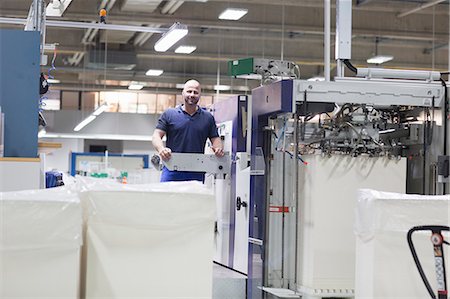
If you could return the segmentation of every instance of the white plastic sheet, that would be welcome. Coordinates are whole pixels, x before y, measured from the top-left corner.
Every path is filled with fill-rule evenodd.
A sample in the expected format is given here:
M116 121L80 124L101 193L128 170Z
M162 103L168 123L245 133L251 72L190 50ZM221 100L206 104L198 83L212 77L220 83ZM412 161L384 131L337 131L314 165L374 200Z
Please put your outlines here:
M50 189L15 192L0 193L0 298L78 298L79 290L79 280L80 248L82 240L81 233L82 223L80 202L76 193L63 187Z
M120 185L105 181L86 180L79 187L83 189L82 198L86 205L87 218L86 229L86 298L211 298L212 290L212 266L215 208L213 193L198 182L176 182L145 185Z
M299 166L298 252L297 274L298 280L298 290L306 294L321 295L325 297L333 297L335 293L352 295L355 285L355 237L353 230L357 190L361 188L368 188L379 189L392 192L404 192L406 185L406 159L395 160L384 157L369 157L365 156L353 157L346 155L333 155L329 157L318 155L302 155L303 159L308 162L307 166Z
M356 246L356 298L401 299L399 298L421 299L430 297L420 277L407 242L407 233L412 227L422 225L436 225L449 226L450 196L427 196L398 194L364 189L359 191L356 213L355 232L357 237ZM436 295L436 278L433 251L433 247L430 240L431 232L422 232L413 234L413 241L426 275ZM447 274L450 268L448 250L444 244L446 260ZM444 233L445 240L450 241L448 233Z

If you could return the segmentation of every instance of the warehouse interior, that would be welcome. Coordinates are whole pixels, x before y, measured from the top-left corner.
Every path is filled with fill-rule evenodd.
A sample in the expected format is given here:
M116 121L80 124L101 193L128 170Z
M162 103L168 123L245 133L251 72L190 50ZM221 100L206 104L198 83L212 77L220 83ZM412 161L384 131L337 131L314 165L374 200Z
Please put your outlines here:
M450 240L449 144L450 0L4 0L0 1L0 259L0 298L209 298L213 299L336 298L448 298L448 247ZM171 158L166 160L155 144L155 132L162 128L164 149L193 141L172 138L168 127L162 126L168 110L195 116L205 112L215 120L201 152L171 149ZM160 182L163 170L206 174L202 181ZM186 113L190 97L186 93L192 80L199 83L194 114ZM223 156L216 154L216 144L220 144ZM177 34L176 39L165 44L168 38Z

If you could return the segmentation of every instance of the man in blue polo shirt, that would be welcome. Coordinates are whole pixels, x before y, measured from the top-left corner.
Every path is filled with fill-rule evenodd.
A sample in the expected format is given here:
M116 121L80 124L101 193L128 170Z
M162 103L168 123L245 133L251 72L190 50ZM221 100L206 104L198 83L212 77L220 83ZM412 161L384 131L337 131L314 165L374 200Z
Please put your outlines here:
M184 104L176 107L167 109L160 117L152 138L153 145L162 159L166 161L170 159L172 152L183 153L204 153L205 144L208 137L211 141L213 150L216 156L221 157L224 155L222 143L218 133L214 118L211 114L198 106L201 93L201 87L199 82L195 80L190 80L185 83L182 93ZM171 171L163 167L161 178L161 182L172 181L204 180L204 172ZM166 135L166 146L163 145L162 138Z

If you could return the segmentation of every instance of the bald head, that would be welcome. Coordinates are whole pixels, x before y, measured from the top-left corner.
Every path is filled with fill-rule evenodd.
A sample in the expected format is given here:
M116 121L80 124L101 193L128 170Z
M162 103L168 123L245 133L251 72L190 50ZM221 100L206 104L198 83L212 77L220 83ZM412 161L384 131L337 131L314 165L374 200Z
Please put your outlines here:
M182 93L183 98L186 106L192 106L196 107L197 104L200 98L201 92L201 87L199 82L195 80L188 80L185 84Z
M191 79L193 80L188 80L184 85L183 91L184 91L189 88L194 88L198 90L200 94L201 90L201 86L200 83L196 80Z

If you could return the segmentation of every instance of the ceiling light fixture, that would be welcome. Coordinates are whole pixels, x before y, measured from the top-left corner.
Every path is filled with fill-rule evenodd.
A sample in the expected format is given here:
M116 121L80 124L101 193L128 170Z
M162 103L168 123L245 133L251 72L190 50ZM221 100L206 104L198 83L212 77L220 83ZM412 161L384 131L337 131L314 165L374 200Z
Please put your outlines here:
M75 131L79 131L88 124L93 121L96 117L95 115L91 115L89 116L78 124L73 130Z
M52 84L57 84L61 82L60 80L48 78L47 81L47 83Z
M107 111L109 107L106 103L102 105L97 108L92 114L92 115L97 116L106 111L106 109Z
M238 20L248 13L248 10L246 9L232 8L228 8L220 14L218 18L224 20Z
M72 130L77 131L79 131L84 127L91 122L98 116L109 108L109 107L107 103L104 103L95 110L94 111L94 112L82 121Z
M227 85L214 85L214 90L219 91L226 91L231 90L231 86Z
M172 25L167 32L163 34L161 38L156 42L154 47L155 51L161 52L165 52L166 51L177 42L185 36L187 35L188 31L187 26L181 24L177 22Z
M195 51L197 47L195 46L189 46L183 45L185 46L179 46L175 51L175 53L189 54Z
M390 55L377 55L368 59L367 58L367 63L374 64L380 64L393 60L394 57Z
M145 85L135 82L131 82L129 86L128 87L129 90L141 90L144 86Z
M144 74L147 76L160 76L165 71L158 69L150 69Z
M45 14L46 16L57 17L62 17L65 11L73 0L53 0L53 2L48 4L46 8L46 12Z

